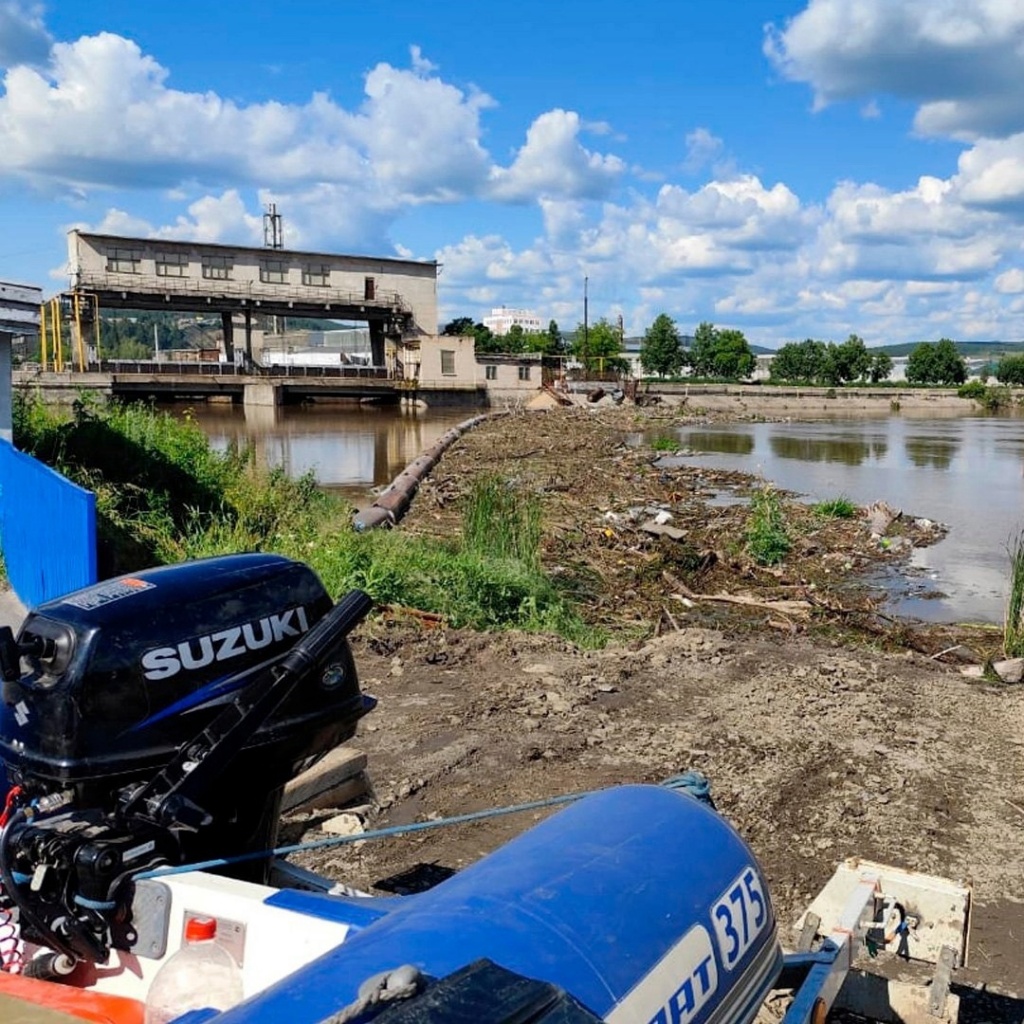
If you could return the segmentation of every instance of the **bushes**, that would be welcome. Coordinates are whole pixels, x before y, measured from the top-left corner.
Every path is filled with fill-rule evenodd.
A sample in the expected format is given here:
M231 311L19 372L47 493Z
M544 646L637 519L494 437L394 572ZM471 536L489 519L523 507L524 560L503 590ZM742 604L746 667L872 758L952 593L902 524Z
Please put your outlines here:
M186 416L184 421L142 406L99 407L85 400L68 416L17 397L14 434L20 446L96 493L101 577L184 559L255 550L274 551L310 564L333 595L358 586L380 603L404 605L444 615L454 625L480 629L511 628L555 632L590 647L604 642L604 634L584 623L568 598L540 568L541 514L539 498L494 475L477 480L465 501L462 537L445 542L394 531L354 532L347 506L320 490L312 474L291 481L281 470L259 470L248 449L213 452L200 428Z
M791 544L785 525L781 501L776 491L769 485L754 494L751 499L751 514L746 536L746 549L758 564L767 566L778 564L790 550Z

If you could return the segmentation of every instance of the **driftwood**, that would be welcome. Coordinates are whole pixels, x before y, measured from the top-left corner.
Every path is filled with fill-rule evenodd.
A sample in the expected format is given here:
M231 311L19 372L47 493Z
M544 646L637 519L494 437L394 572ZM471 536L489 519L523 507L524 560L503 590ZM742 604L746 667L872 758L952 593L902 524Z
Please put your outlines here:
M671 595L679 600L700 601L724 603L760 609L797 618L809 618L812 606L809 601L788 599L778 600L765 600L746 595L718 594L712 595L695 593L669 571L663 570L663 576L679 593Z

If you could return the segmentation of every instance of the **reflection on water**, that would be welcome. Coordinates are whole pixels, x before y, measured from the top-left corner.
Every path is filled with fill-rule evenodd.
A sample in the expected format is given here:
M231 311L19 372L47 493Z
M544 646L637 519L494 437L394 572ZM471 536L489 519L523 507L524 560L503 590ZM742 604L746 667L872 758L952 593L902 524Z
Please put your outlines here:
M956 454L959 445L956 439L908 437L905 442L907 457L916 468L924 469L928 468L942 470L949 469Z
M312 471L324 488L344 496L355 504L364 503L371 488L386 485L425 448L433 444L449 428L475 414L466 408L404 411L398 408L340 403L289 407L244 407L201 403L190 411L216 448L225 449L231 441L253 444L260 464L283 468L290 477ZM178 413L180 406L169 409Z
M688 430L680 433L683 444L696 451L707 452L715 452L734 455L748 455L754 450L754 438L747 433L724 430L720 431L692 431Z
M884 458L889 446L884 438L878 438L800 437L777 435L769 438L773 456L783 459L792 459L810 462L840 463L845 465L856 466L865 462Z
M946 598L895 608L939 621L974 619L1001 623L1007 591L1009 566L1006 544L1024 526L1024 423L1018 418L964 416L958 419L925 420L905 418L832 420L826 422L742 424L711 430L680 431L681 444L704 454L698 464L754 473L816 501L844 495L862 505L881 499L909 514L938 520L950 526L949 536L934 547L915 550L912 562ZM731 446L737 433L747 438L747 454L729 455L717 440L705 440L714 433L727 436Z

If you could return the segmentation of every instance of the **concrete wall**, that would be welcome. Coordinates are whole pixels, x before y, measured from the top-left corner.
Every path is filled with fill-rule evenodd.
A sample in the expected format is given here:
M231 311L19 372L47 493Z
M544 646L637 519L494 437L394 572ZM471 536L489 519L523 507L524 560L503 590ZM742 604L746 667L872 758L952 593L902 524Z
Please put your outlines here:
M477 359L479 375L489 392L496 394L521 394L538 390L542 385L542 367L539 357L524 356L521 358L513 356L497 356L479 355Z
M12 438L12 344L14 334L34 335L38 333L40 318L39 312L42 299L41 288L0 281L0 439L11 442Z
M226 296L268 301L283 300L358 308L364 304L378 308L392 301L410 312L412 322L405 334L410 337L437 335L437 264L384 258L131 238L70 231L68 235L69 263L73 286L88 290L166 293L177 296L202 295L211 290ZM268 275L282 280L264 281Z
M12 383L11 364L12 334L0 330L0 440L12 443Z
M420 339L417 345L403 348L399 354L404 368L404 377L427 385L456 387L461 386L474 387L477 383L480 375L475 360L475 340L471 337L435 336ZM444 357L441 353L450 353L450 357Z

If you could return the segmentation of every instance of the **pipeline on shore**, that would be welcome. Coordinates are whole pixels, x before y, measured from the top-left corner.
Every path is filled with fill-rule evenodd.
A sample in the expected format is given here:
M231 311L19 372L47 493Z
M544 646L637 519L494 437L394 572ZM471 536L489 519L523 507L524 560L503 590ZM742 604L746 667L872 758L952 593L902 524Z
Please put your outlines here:
M446 450L467 431L492 418L508 415L506 411L479 414L463 421L447 431L433 445L426 449L401 472L378 496L367 508L356 513L352 523L357 532L384 526L394 526L400 521L411 504L419 485L440 460Z

